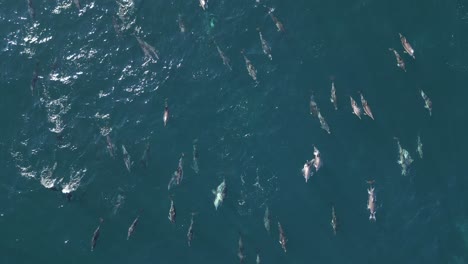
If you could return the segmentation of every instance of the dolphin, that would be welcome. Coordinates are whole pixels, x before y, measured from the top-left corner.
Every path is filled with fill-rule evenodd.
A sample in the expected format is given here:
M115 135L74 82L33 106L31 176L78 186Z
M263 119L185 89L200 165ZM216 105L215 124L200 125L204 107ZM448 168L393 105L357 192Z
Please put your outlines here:
M410 44L404 36L400 33L399 34L402 45L407 53L414 59L415 59L414 50Z

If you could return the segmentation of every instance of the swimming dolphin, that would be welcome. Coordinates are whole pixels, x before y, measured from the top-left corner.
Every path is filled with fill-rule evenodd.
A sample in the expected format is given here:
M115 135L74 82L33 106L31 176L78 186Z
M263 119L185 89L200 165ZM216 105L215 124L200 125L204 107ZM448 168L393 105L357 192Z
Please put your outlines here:
M222 183L218 186L216 190L212 190L212 191L215 196L214 205L216 210L223 202L226 195L226 187L225 178Z
M196 141L195 141L193 145L193 150L192 157L193 155L192 161L192 165L191 167L197 175L199 172L198 155L198 151Z
M36 19L35 18L35 11L33 5L32 0L27 0L28 8L28 12L32 20Z
M321 126L321 128L327 132L329 134L331 134L331 132L328 124L325 119L321 114L321 112L318 112L318 116Z
M310 114L313 116L318 117L319 111L319 109L317 103L316 104L314 93L312 92L310 99Z
M397 161L397 162L401 167L402 171L402 175L405 176L407 175L408 169L411 164L413 161L408 151L407 150L402 148L398 138L395 137L394 139L398 142L397 143L399 153L399 157Z
M360 93L360 97L362 106L364 110L364 114L368 116L372 119L374 120L374 119L370 106L369 106L367 101L364 97L362 93Z
M285 253L286 251L287 253L287 249L286 245L287 243L287 239L286 237L283 229L282 226L278 220L279 241L279 242L281 246Z
M400 33L399 34L402 45L407 53L414 59L415 59L414 50L410 44L404 36Z
M102 224L104 220L101 218L100 217L100 222L98 226L94 232L91 240L91 251L95 251L94 250L96 246L97 241L99 238L100 234L100 230L101 224Z
M331 95L330 100L332 103L336 111L337 109L338 111L337 105L337 101L336 90L334 82L334 80L332 80L331 83Z
M122 149L124 161L126 167L129 172L131 171L131 167L132 163L131 161L131 157L127 151L124 145L122 145Z
M205 10L208 8L208 0L199 0L199 4L202 9Z
M389 50L393 52L395 56L397 62L397 66L406 72L406 68L404 60L402 58L398 52L394 49L393 48L389 48Z
M368 197L367 208L370 212L369 220L374 221L376 221L376 202L375 189L376 188L372 187L373 181L372 181L367 182L371 185L367 191L368 191Z
M176 211L173 199L171 197L171 203L169 211L168 218L169 219L171 223L175 223L176 219Z
M184 22L183 22L181 14L179 14L178 17L177 21L179 26L180 31L181 33L185 33L186 29Z
M178 166L175 172L174 172L168 185L168 190L170 190L173 186L178 185L180 184L183 179L183 165L184 153L182 153L180 158L179 159Z
M270 215L269 208L267 205L266 207L263 220L265 229L266 229L269 234L270 232Z
M189 247L191 247L194 231L193 232L194 221L194 217L195 213L192 213L191 215L191 219L187 234L187 242Z
M284 32L285 30L283 24L279 21L277 17L273 15L273 13L274 9L270 9L269 11L269 15L274 23L275 23L276 26L278 31L280 32Z
M425 94L423 90L420 90L420 93L425 103L425 108L428 109L430 116L432 115L432 102L429 97Z
M250 60L251 59L248 59L244 52L244 50L241 50L241 54L243 55L245 61L246 67L251 78L256 82L257 82L257 71Z
M417 142L417 151L421 159L423 158L423 148L422 150L423 145L421 140L420 135L418 135Z
M262 49L264 53L264 54L268 56L270 60L272 60L271 49L271 48L268 43L264 38L262 32L261 33L260 28L257 28L258 33L259 31L260 42L261 40Z
M221 49L217 43L215 42L217 41L213 41L217 49L218 53L222 60L224 65L231 71L232 71L232 67L230 61L230 60Z
M244 251L244 247L241 234L239 233L238 250L238 256L241 264L242 263L243 263L245 258Z
M146 146L142 156L140 160L140 162L144 168L147 168L148 166L148 161L150 154L150 145L148 141L146 144Z
M356 115L360 120L361 118L361 110L358 106L355 100L350 96L350 100L353 111L352 113Z
M127 235L127 239L128 241L134 232L139 221L140 216L138 215L134 220L128 229Z
M303 167L302 172L305 179L306 184L311 175L312 174L310 170L311 162L306 160L306 162Z
M311 162L315 168L317 173L322 166L322 162L320 152L316 147L315 145L314 148L314 153L313 151L314 157Z
M144 53L145 57L153 61L159 60L159 58L158 51L152 46L145 41L138 37L136 37L137 40L141 48Z
M39 80L38 72L39 62L37 62L34 69L30 87L32 95L34 95L34 91L38 80Z
M114 158L115 154L115 147L108 133L106 136L106 138L107 148L109 153L112 158Z
M332 216L331 223L330 223L332 227L334 235L336 235L337 229L337 220L334 206L332 206Z
M166 126L168 121L169 115L168 99L166 97L165 102L164 111L163 118L164 126Z
M76 8L80 10L81 9L81 5L80 0L74 0L74 5L75 3Z

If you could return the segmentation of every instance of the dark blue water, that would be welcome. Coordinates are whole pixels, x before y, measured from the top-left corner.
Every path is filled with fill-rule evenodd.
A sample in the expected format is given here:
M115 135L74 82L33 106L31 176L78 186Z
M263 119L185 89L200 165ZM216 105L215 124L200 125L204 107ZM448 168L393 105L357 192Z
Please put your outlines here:
M80 10L72 0L32 1L29 13L27 1L1 0L0 103L0 163L2 170L0 184L0 263L238 263L238 240L241 233L244 245L245 263L254 263L258 251L263 263L466 263L468 248L466 150L468 46L468 3L464 1L299 1L210 0L205 12L196 1L158 1L140 0L96 1L80 0ZM313 145L320 150L324 166L306 183L301 173L304 162L313 158ZM351 113L349 95L360 103L359 92L364 93L376 120L363 115L361 120ZM408 151L414 161L404 177L398 164L399 150L394 137L398 137L402 147ZM376 223L369 221L367 182L372 180L376 191L377 203ZM310 114L309 101L312 93L331 130L331 135L321 129L319 120ZM213 191L224 179L227 186L227 194L223 204L215 211ZM182 152L184 176L180 184L168 190L167 186L178 165ZM416 60L404 53L398 33L405 35L415 50ZM407 73L397 67L395 57L387 48L396 48L406 63ZM277 221L282 224L287 240L287 254L280 248ZM249 76L241 49L257 70L258 83ZM264 54L256 27L271 47L272 61ZM423 89L433 102L432 116L425 107L419 89ZM266 206L271 212L271 233L267 232L262 223ZM177 215L175 225L167 219L171 198L175 203ZM331 78L337 89L338 111L330 102ZM192 213L194 218L192 247L188 247L186 236ZM131 238L127 242L127 229L138 214L140 220ZM336 237L330 225L332 205L336 211L338 228ZM286 30L280 33L268 13L270 7ZM230 60L232 71L224 65L217 51L216 43ZM103 218L95 250L91 251L91 239L100 222ZM128 151L132 163L129 172L125 166L122 145ZM193 145L198 149L199 171L193 169ZM416 152L418 134L423 142L423 159ZM170 108L166 127L163 122L165 100ZM178 18L185 24L186 32L180 32ZM113 156L108 148L107 137L114 148ZM149 155L143 155L149 145Z

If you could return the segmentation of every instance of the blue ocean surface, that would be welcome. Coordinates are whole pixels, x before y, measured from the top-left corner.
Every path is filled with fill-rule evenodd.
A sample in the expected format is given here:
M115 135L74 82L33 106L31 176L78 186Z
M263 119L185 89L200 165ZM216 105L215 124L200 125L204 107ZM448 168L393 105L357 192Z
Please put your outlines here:
M282 263L468 263L467 103L468 91L468 2L461 0L391 0L295 0L209 0L203 9L199 1L123 0L0 0L0 169L0 263L241 263ZM360 93L365 97L375 120L362 113L360 118L352 113L350 96L362 107ZM368 202L368 189L375 188L376 221L369 220ZM311 110L311 95L330 130L329 134ZM225 198L215 209L216 190L225 181ZM404 49L399 34L403 35L414 50L414 59ZM317 171L313 165L314 147L320 152L321 167ZM307 161L313 174L306 183L302 170ZM405 64L406 71L398 67L396 56L389 48L395 49ZM332 82L336 89L337 111L330 100ZM332 207L336 214L336 235L332 227ZM270 231L265 228L265 212L268 207ZM278 222L282 227L286 251L282 247ZM174 224L170 220L171 200L175 208ZM426 108L421 89L433 105ZM129 238L129 228L138 216L138 220ZM193 233L189 246L189 228ZM418 153L418 136L422 145Z

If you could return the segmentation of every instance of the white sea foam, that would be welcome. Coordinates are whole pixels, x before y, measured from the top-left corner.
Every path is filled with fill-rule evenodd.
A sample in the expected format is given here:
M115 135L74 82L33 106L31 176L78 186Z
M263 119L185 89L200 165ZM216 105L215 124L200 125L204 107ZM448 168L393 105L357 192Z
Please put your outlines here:
M53 175L55 171L57 166L57 162L56 161L52 167L44 167L40 174L41 176L40 183L46 188L51 188L55 186L56 182L58 182L62 181L56 178L53 178Z
M68 183L62 185L62 193L67 194L65 193L70 193L78 189L79 185L80 187L81 179L85 176L87 169L85 168L77 171L75 172L72 168L70 179Z

